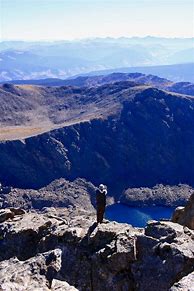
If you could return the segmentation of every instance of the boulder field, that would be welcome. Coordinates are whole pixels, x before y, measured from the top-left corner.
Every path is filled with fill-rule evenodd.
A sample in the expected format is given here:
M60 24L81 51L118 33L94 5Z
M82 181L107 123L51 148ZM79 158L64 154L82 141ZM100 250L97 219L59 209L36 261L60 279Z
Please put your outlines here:
M102 224L97 225L95 221L95 215L86 210L66 208L43 208L40 213L32 210L27 212L18 208L2 209L0 213L1 222L0 227L0 291L61 290L81 290L85 291L118 290L160 291L171 290L193 290L194 282L194 231L188 227L171 221L149 221L145 228L135 228L130 225L105 220ZM192 198L189 203L193 202Z

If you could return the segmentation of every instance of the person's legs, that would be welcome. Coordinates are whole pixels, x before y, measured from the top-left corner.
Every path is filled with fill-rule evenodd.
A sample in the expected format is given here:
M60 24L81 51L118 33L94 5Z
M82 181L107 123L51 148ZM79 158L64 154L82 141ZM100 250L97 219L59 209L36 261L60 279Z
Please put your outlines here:
M97 209L97 223L100 223L101 215L101 208L99 206Z
M105 207L103 206L101 206L97 208L97 223L102 223L104 215L105 209Z
M101 207L100 212L100 221L98 222L102 223L103 221L103 220L105 209L104 207Z

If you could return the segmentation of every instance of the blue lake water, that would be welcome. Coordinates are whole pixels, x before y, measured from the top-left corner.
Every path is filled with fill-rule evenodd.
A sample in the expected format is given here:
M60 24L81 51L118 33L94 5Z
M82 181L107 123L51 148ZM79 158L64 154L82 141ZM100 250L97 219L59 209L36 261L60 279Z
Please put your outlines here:
M128 223L136 227L144 227L146 224L148 220L154 220L169 219L171 216L174 210L174 208L170 207L157 206L143 207L133 207L118 203L119 204L114 204L106 207L105 218L106 218L111 221L115 221L123 223Z

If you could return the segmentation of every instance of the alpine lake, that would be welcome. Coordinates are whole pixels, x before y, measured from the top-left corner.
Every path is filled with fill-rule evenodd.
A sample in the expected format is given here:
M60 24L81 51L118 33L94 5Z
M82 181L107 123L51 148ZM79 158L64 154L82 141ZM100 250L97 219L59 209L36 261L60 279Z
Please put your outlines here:
M106 207L105 218L111 221L116 221L122 223L126 223L130 224L135 227L145 227L146 223L150 220L159 220L166 219L164 220L170 219L175 208L171 207L161 206L157 206L135 207L124 205L126 204L116 203L118 204L113 204Z

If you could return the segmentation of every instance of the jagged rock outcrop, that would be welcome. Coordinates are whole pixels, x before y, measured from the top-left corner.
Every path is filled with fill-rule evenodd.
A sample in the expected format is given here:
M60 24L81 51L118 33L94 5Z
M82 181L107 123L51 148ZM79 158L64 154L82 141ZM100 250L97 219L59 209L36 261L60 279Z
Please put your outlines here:
M188 202L185 206L186 207L181 207L181 206L177 208L176 209L173 215L172 220L172 221L188 227L194 230L194 194L192 194Z
M23 284L27 289L29 280L47 290L50 283L52 290L66 290L64 289L55 289L55 284L62 285L65 281L79 290L87 291L114 290L166 291L175 286L194 271L194 235L193 231L178 224L165 221L161 222L151 221L145 229L138 229L126 224L106 221L99 225L95 225L95 217L88 212L76 210L47 208L41 213L32 212L26 213L15 219L9 219L0 224L0 262L0 286L4 284L12 287L14 291L24 289L16 289L17 284ZM26 282L24 277L20 278L22 272L27 273Z
M8 220L0 226L1 243L0 244L1 262L9 258L12 264L12 257L16 256L20 260L27 260L26 264L31 263L30 258L35 256L39 253L43 253L60 248L62 254L61 258L62 262L60 271L53 277L56 279L62 279L77 287L80 290L100 290L103 288L107 289L114 284L117 289L123 284L127 286L134 285L127 271L130 272L129 263L135 260L135 234L141 232L124 223L120 228L120 224L114 222L110 223L106 223L98 227L94 224L95 218L90 215L82 213L70 213L67 209L63 209L63 216L61 208L56 212L52 209L45 209L45 213L33 213L25 214L15 221ZM80 270L84 270L83 274Z
M18 207L26 209L34 209L39 210L45 207L79 207L88 210L93 211L95 203L95 186L91 183L79 178L71 182L62 178L54 181L47 186L37 190L29 189L24 189L12 188L9 193L0 193L0 208L9 207Z
M193 192L194 194L194 189L191 187L187 185L182 185L180 184L176 186L164 185L160 184L150 188L146 187L134 188L130 188L124 191L120 198L119 199L121 203L126 204L130 206L134 206L141 207L152 205L156 205L161 206L159 205L173 207L181 205L185 205Z
M188 229L184 229L181 225L170 222L150 222L145 229L145 235L138 236L137 243L137 261L132 268L135 280L137 284L136 289L140 291L168 290L174 283L178 281L184 276L193 271L194 267L194 232Z

